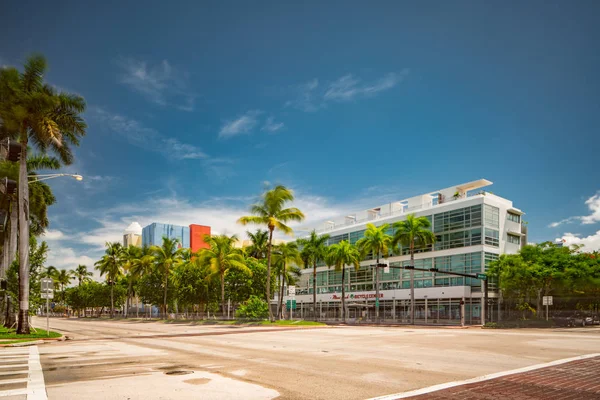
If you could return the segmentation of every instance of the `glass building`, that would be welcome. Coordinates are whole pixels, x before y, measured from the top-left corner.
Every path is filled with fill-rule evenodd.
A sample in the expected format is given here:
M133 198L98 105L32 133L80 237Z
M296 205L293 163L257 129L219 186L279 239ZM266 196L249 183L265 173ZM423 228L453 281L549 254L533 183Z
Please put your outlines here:
M182 226L158 223L152 223L142 229L142 246L147 247L155 245L160 246L162 243L162 238L166 237L171 239L175 238L179 240L179 242L183 248L190 248L190 226Z
M485 310L482 282L478 279L448 275L441 272L446 271L470 274L485 273L491 262L504 253L515 253L527 242L526 233L521 221L522 211L514 207L511 201L480 189L493 183L482 179L369 209L313 228L319 233L330 235L329 245L345 240L355 244L363 236L367 223L378 225L390 223L389 234L394 235L393 223L405 219L408 214L429 218L437 242L424 248L416 249L414 267L426 269L437 268L440 272L418 271L414 271L415 305L415 318L421 322L432 323L459 322L463 311L466 324L482 323L482 319L493 320L498 300L495 282L491 279L488 283L488 304ZM313 287L312 268L304 269L296 287L297 308L294 315L318 313L322 318L336 318L341 312L341 272L336 272L323 264L317 268L316 287ZM388 255L391 269L379 268L380 279L380 316L388 320L407 321L410 295L410 270L392 267L410 265L409 249L401 247ZM371 254L362 261L359 271L347 266L345 282L347 313L351 320L372 317L374 313L375 293L375 260ZM316 290L319 309L312 310L312 293ZM461 302L465 304L461 312Z

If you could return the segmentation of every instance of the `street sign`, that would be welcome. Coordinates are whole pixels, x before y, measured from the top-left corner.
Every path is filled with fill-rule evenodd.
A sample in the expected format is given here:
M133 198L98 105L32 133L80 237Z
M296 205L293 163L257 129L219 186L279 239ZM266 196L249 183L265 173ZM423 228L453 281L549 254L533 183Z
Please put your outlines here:
M41 289L42 291L53 290L54 283L53 279L49 278L42 278L41 281Z
M296 287L294 286L288 286L288 294L290 297L294 297L296 294Z
M482 273L477 273L476 275L477 279L484 280L482 281L487 281L487 275Z
M376 298L376 302L375 303L376 307L379 307L379 300L380 299Z
M549 306L553 305L553 296L543 296L543 305L547 305Z
M294 299L292 300L287 300L286 303L286 308L289 310L295 310L296 308L296 300Z
M50 292L42 292L41 294L41 298L44 299L52 299L54 298L54 294L51 290Z

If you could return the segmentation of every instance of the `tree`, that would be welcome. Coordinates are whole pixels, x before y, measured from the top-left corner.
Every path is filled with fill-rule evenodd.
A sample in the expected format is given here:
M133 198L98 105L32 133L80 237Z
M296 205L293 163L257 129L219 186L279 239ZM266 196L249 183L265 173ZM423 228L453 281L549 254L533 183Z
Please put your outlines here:
M46 278L50 278L54 279L54 278L58 272L58 270L56 267L52 266L48 266L46 269L46 271L41 275Z
M342 320L345 324L346 320L345 293L346 282L345 281L345 266L354 266L357 272L360 266L361 255L359 249L345 240L330 246L326 258L327 265L335 267L335 271L337 272L341 271L342 275L341 279L342 281Z
M180 241L176 238L170 239L172 238L162 237L162 246L153 246L152 251L154 258L156 264L162 272L164 278L163 282L164 286L163 301L163 312L168 320L168 304L167 300L169 277L172 271L172 269L180 260L183 252L182 248L178 247Z
M151 273L154 266L154 257L150 248L146 247L142 248L138 258L134 259L128 273L131 277L133 285L133 290L137 293L139 293L137 289L138 286L137 283L141 278L147 274ZM139 315L139 304L136 305L136 317L140 316ZM136 296L138 298L140 297Z
M282 320L283 314L283 300L286 281L289 282L300 276L300 271L297 265L301 265L302 261L298 248L298 244L295 242L288 242L277 245L274 247L273 258L274 269L279 277L279 287L278 318Z
M65 301L65 286L69 285L72 279L74 278L71 272L64 269L60 269L54 278L56 282L60 285L63 299L63 305Z
M230 236L224 235L212 236L206 235L204 240L210 247L202 250L200 254L201 264L208 268L210 272L208 278L215 277L219 277L221 288L221 303L222 317L226 316L225 289L225 276L230 269L236 269L251 274L251 272L246 265L242 251L234 246L237 239L236 235Z
M82 283L89 280L91 276L93 276L92 272L88 271L87 266L79 264L75 269L71 271L72 275L75 276L78 280L78 286L81 286Z
M376 260L375 275L376 273L376 319L379 320L379 281L380 257L388 258L389 249L392 245L392 236L388 234L389 224L384 224L378 227L373 224L369 223L364 233L364 237L358 240L356 244L364 257L371 253L375 256Z
M423 248L435 242L435 235L430 231L431 223L425 216L417 217L413 214L408 214L406 220L396 222L393 225L395 231L392 243L394 247L401 245L409 248L411 266L414 267L414 252L416 248ZM411 323L414 324L415 309L414 304L414 270L410 269L410 299L411 297L410 309Z
M319 262L323 261L327 252L327 243L330 237L328 234L326 234L319 236L314 229L308 238L304 239L299 239L299 245L302 246L301 257L306 269L312 264L313 270L313 276L312 280L313 292L313 312L314 320L317 321L317 287L316 283L317 271L317 266Z
M255 232L246 231L246 233L250 239L252 243L248 246L245 249L247 256L256 258L257 259L263 259L266 257L268 245L269 235L268 231L259 229Z
M267 303L270 303L271 258L273 233L278 230L286 234L293 234L293 229L285 224L295 221L302 221L305 217L303 213L298 209L294 207L284 208L287 203L294 200L294 192L281 185L262 193L261 200L250 208L252 216L244 216L238 219L238 223L245 225L252 223L262 225L268 227L269 237L267 251L267 275L266 298ZM269 318L272 323L273 320L272 308L269 305Z
M100 271L101 276L106 276L107 282L110 286L111 290L110 291L111 304L110 317L114 318L114 285L116 284L116 280L123 274L123 248L121 244L117 242L107 242L105 254L100 260L95 263L95 268Z
M135 281L140 277L131 271L135 271L135 265L137 261L141 258L142 254L142 249L136 246L131 245L123 249L123 269L126 274L127 282L127 294L125 312L125 317L127 317L130 306L131 298L134 294L134 287Z
M43 153L50 149L56 153L64 165L72 164L73 158L70 146L79 144L79 139L85 135L86 125L80 115L85 109L85 101L81 96L65 93L59 93L51 86L44 83L43 76L46 69L46 62L43 56L36 55L29 58L21 74L16 68L5 68L0 71L0 137L18 138L22 147L20 161L18 189L20 286L19 295L19 312L17 334L29 334L29 281L28 277L29 261L29 242L30 220L29 216L30 204L27 165L27 147L30 141Z

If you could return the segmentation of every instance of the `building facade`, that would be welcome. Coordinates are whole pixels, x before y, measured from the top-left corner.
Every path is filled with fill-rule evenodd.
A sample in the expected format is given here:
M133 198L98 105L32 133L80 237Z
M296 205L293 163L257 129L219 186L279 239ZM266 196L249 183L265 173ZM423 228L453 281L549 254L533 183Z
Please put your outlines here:
M123 237L123 247L127 247L131 246L142 247L142 227L136 222L132 222L127 228L124 232Z
M178 239L179 243L182 248L189 248L194 252L208 247L204 240L205 236L211 234L211 227L193 224L188 226L183 226L158 223L154 222L142 229L142 247L159 246L162 244L162 238L166 237L170 239Z
M322 226L317 227L318 233L330 235L329 245L345 240L355 244L363 236L367 223L378 225L390 223L389 234L394 235L393 223L405 219L408 214L428 218L437 241L428 247L416 250L414 267L426 269L437 268L439 272L414 271L415 303L415 317L418 321L428 323L460 323L461 315L467 324L479 324L485 319L492 321L499 301L494 280L488 281L488 303L486 308L481 280L447 275L440 272L445 271L470 274L485 273L491 263L504 253L516 253L527 241L521 218L523 212L513 206L511 201L480 189L493 183L483 179L380 206L351 215L337 221L328 221ZM325 318L335 318L341 312L341 273L322 265L317 268L316 289L312 287L312 269L305 269L296 287L296 315L315 312ZM408 321L410 300L410 270L392 267L410 265L409 248L401 248L388 256L391 268L387 269L379 268L380 280L379 308L381 317L387 320ZM347 266L345 286L349 319L368 319L374 315L375 291L375 260L371 256L362 261L359 271ZM319 309L312 311L312 294L316 290Z

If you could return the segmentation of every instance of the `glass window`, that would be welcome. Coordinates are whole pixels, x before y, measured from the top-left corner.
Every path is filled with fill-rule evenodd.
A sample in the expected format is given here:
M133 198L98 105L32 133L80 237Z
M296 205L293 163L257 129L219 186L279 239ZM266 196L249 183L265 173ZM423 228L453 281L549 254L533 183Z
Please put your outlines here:
M509 243L511 243L515 244L520 245L521 241L521 240L520 236L509 234L508 233L507 238Z
M486 204L484 208L485 226L495 228L499 228L499 209L496 207L491 206Z
M485 228L485 244L490 246L499 247L499 232L496 230Z
M520 215L509 212L507 214L507 219L514 222L519 223L521 222L521 217Z
M437 214L435 214L433 218L434 232L439 233L453 230L457 230L481 225L481 205L469 207L459 209Z

